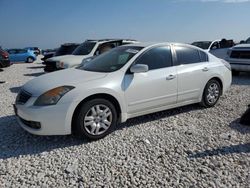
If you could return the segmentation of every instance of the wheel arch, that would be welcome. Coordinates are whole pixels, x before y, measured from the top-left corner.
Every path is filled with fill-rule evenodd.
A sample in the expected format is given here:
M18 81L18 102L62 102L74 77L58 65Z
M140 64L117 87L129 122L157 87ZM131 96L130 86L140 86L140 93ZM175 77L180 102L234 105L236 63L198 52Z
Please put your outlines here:
M74 110L71 121L71 132L75 131L74 130L75 122L77 113L78 113L82 105L86 102L90 100L99 98L108 100L109 101L112 103L117 111L118 118L117 116L118 122L121 122L121 118L122 110L121 105L118 101L117 98L110 94L104 93L99 93L97 94L93 94L85 98L79 102Z

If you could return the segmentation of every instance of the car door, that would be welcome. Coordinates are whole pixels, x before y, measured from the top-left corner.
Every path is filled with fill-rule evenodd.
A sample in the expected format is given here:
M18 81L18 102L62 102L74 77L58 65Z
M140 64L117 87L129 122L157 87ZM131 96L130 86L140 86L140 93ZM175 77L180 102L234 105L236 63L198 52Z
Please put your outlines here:
M192 101L196 101L199 99L200 95L201 94L209 76L209 66L208 57L206 53L195 48L180 45L176 45L174 46L175 52L175 60L174 62L176 66L178 78L178 92L177 103L180 103Z
M176 104L177 100L177 83L176 68L172 66L172 55L170 46L159 46L148 50L138 57L133 64L146 64L149 68L148 72L142 73L135 73L133 74L129 72L125 75L125 97L128 105L127 108L128 114L142 114L146 111L151 111L154 109L169 105Z

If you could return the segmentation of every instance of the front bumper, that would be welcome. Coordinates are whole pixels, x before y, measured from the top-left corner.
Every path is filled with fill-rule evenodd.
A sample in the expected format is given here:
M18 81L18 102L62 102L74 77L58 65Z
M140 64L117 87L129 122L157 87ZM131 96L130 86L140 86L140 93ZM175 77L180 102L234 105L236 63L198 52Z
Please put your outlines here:
M14 105L14 108L18 121L22 128L31 133L37 135L64 135L71 134L71 119L72 115L69 115L68 111L70 104L66 103L62 104L41 107L35 106L18 105L20 104L18 104ZM35 126L40 124L40 127Z
M45 60L44 64L46 65L44 69L45 72L51 72L59 70L60 70L62 69L58 68L57 69L56 62L46 62Z
M11 65L10 60L0 60L0 68L9 67Z

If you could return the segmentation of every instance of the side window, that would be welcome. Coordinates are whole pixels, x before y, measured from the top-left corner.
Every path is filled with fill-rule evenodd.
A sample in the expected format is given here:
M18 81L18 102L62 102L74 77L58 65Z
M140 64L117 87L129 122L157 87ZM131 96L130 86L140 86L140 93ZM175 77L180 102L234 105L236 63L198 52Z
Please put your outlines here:
M198 50L193 48L180 46L175 46L176 53L177 57L177 60L179 64L190 64L197 63L201 62L200 55Z
M136 60L136 64L143 64L148 65L150 71L151 70L158 69L172 66L172 59L171 48L168 46L163 46L161 47L156 47L147 51L141 56Z
M201 62L207 62L208 60L208 56L205 52L201 51L199 51L200 55Z
M21 49L19 50L18 51L19 54L26 53L28 51L26 50Z
M220 47L218 42L214 42L211 47L210 49L213 50L219 49Z
M11 54L15 54L17 52L14 50L8 50L8 53Z

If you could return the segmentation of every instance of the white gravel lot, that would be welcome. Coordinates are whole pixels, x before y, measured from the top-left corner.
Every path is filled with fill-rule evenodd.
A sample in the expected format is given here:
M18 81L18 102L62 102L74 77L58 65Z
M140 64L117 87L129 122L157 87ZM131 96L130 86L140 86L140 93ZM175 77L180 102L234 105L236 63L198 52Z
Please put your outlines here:
M238 77L234 77L233 84L229 92L221 98L220 103L213 108L206 109L193 105L135 118L119 126L114 132L103 139L93 142L78 139L73 136L53 136L49 137L35 136L26 132L18 125L14 115L12 106L20 86L29 80L43 73L42 64L38 62L31 64L15 64L0 73L0 81L7 81L0 85L0 187L131 187L240 187L250 187L250 127L239 125L238 119L250 103L250 74L243 74Z

